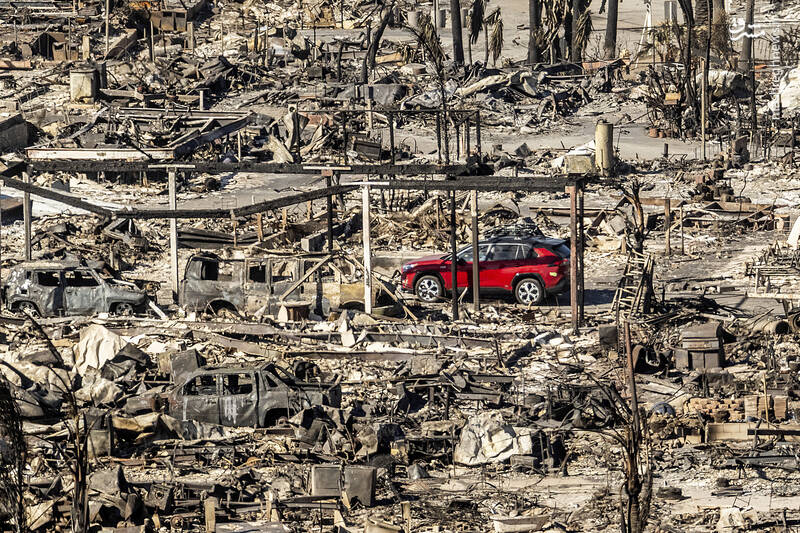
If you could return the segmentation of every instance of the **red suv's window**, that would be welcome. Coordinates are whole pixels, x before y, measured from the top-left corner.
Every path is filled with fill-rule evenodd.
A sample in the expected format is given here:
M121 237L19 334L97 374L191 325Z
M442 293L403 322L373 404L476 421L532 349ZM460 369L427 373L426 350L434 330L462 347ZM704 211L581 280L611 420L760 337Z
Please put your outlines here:
M459 254L459 258L466 262L472 262L473 258L472 247L468 247ZM486 261L488 256L487 256L490 246L489 244L483 244L479 246L479 261Z

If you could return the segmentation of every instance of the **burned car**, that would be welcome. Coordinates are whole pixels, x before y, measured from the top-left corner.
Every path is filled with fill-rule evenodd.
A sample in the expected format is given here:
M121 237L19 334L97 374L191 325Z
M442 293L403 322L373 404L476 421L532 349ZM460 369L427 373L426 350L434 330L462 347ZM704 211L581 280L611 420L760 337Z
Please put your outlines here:
M364 309L364 285L357 266L345 256L320 254L290 255L272 254L256 258L236 259L225 259L210 253L192 255L187 262L179 293L179 305L189 310L219 314L277 314L281 306L288 302L307 302L311 310L320 315L327 315L332 309ZM373 284L373 301L376 306L394 305L394 301L379 284Z
M143 309L147 305L148 295L131 282L101 275L97 270L80 261L35 261L21 263L11 268L2 290L3 301L8 311L39 316L86 315L102 312L108 312L124 315L131 315Z
M338 381L330 382L304 382L287 370L273 364L266 364L258 367L201 368L190 373L184 381L167 394L169 414L180 420L191 420L228 426L269 427L305 409L320 405L341 407L341 387Z

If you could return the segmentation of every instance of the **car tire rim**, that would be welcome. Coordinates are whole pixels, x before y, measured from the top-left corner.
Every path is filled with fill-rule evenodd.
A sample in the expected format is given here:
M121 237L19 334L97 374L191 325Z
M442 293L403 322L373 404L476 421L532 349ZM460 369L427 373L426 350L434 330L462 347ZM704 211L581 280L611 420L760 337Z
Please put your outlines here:
M128 316L133 314L133 307L129 304L118 304L116 307L115 312L119 315Z
M533 282L524 282L520 284L518 290L519 298L523 303L528 304L537 301L539 297L539 290L537 285Z
M34 317L38 315L36 308L31 304L27 303L24 303L19 306L19 310L22 314Z
M420 281L418 288L418 294L420 298L426 301L432 301L436 300L439 296L439 289L438 285L435 280L428 278Z

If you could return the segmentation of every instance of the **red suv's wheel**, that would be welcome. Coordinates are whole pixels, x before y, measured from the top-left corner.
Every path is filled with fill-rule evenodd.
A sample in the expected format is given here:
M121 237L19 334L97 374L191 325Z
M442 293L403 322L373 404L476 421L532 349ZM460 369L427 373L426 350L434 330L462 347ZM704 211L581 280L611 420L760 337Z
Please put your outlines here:
M415 287L415 292L419 299L425 302L430 303L435 302L443 296L443 287L441 282L436 275L423 275L416 280Z
M544 291L541 282L534 278L525 278L517 283L515 290L515 296L518 303L526 305L538 304L542 302L544 298Z

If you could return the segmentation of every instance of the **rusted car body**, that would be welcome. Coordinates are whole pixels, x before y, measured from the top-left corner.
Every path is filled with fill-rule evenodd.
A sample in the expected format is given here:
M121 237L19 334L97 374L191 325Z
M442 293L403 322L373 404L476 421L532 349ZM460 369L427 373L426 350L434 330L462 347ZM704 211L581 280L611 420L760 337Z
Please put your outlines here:
M237 367L233 368L204 368L194 371L186 377L185 381L167 394L169 414L180 420L189 420L231 426L267 427L273 425L282 418L288 418L302 410L319 405L341 407L341 388L338 382L324 383L312 383L299 381L295 376L278 366L267 364L256 368Z
M12 312L21 312L37 314L41 316L88 315L100 312L112 312L122 314L132 314L143 309L147 302L147 294L132 282L101 276L98 271L78 261L33 261L18 264L11 269L7 279L3 286L3 300L7 309Z
M344 257L321 254L289 255L274 254L255 258L239 259L224 259L214 254L204 253L191 256L187 262L179 293L179 304L187 310L218 313L225 310L241 314L254 314L260 311L265 314L276 314L285 302L307 302L314 312L324 316L334 309L363 309L364 282L357 279L358 268ZM385 291L373 285L373 300L377 306L394 303Z

